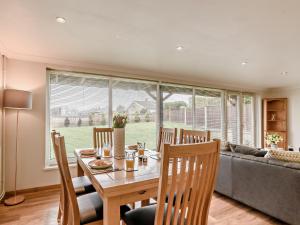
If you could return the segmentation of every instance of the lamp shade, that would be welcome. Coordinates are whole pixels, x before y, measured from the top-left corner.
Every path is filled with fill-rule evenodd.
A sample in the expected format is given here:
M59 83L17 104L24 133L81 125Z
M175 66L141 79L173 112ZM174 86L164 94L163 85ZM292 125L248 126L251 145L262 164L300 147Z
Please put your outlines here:
M28 91L11 89L6 89L4 90L3 101L3 106L4 108L19 109L32 109L32 93Z

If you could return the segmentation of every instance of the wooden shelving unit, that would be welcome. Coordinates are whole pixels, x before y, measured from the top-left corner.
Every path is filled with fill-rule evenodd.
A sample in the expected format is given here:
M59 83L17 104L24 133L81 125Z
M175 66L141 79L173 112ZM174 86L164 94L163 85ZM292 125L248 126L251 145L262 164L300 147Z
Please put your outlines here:
M268 134L276 133L283 137L283 141L277 145L280 148L284 148L286 151L288 147L288 137L287 116L287 98L264 98L263 101L263 135L262 139L264 147L268 147L265 141L265 137L267 133Z

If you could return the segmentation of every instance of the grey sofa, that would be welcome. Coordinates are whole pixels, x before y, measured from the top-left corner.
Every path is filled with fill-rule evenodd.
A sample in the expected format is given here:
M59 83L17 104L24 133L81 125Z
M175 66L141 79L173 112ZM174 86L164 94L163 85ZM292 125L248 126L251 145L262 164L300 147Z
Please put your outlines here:
M268 159L261 157L257 157L250 155L245 155L228 151L221 151L219 172L216 184L215 190L220 193L245 204L280 220L293 225L300 225L300 163L288 163L280 161Z

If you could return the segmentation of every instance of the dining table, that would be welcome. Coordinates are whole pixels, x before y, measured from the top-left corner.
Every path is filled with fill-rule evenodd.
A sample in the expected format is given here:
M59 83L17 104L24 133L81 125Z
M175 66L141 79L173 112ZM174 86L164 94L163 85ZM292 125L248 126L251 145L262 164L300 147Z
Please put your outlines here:
M125 159L122 159L113 157L101 158L104 160L110 161L113 163L111 168L103 171L93 169L89 166L89 162L95 160L95 156L90 157L82 156L80 153L82 149L75 149L75 155L77 159L77 172L79 177L84 175L88 176L95 189L103 200L103 225L120 225L120 206L123 205L141 201L143 206L148 205L150 198L155 198L157 195L159 183L160 171L160 159L159 154L155 151L144 151L147 158L146 162L142 161L137 157L135 157L135 166L133 171L129 172L126 172Z

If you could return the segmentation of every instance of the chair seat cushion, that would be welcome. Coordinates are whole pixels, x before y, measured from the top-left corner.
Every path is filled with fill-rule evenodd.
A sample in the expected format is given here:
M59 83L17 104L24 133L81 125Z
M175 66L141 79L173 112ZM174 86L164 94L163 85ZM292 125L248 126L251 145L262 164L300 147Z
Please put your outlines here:
M125 213L123 220L125 221L126 225L154 225L155 221L155 217L157 204L153 204L145 207L135 209ZM167 209L168 204L165 204L165 214Z
M79 195L87 193L95 192L95 190L92 184L87 176L79 176L81 177L76 177L72 178L72 180L76 195Z
M103 220L103 202L98 193L96 192L95 192L83 195L77 197L78 204L80 215L80 225L85 224L93 222L99 220ZM120 207L120 213L121 218L123 218L125 213L129 211L131 209L126 205Z

